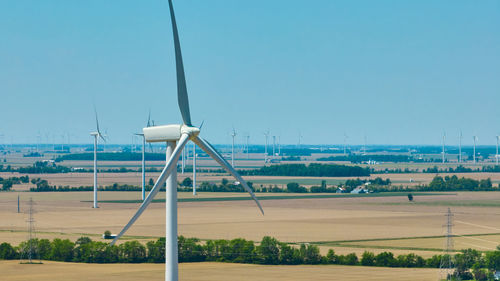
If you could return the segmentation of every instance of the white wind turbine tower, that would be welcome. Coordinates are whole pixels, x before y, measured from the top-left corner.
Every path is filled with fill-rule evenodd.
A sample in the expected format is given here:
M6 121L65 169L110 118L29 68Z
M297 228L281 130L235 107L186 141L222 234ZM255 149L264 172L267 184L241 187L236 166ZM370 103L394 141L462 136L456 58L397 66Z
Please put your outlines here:
M231 135L232 139L232 143L231 156L231 166L235 167L234 166L234 152L235 136L237 135L235 130L234 127L233 127Z
M93 180L94 184L93 193L93 208L98 208L97 190L98 186L97 181L97 154L98 142L98 138L100 138L105 142L106 140L100 131L98 119L97 112L96 108L94 107L96 122L96 131L91 133L90 135L94 137L94 167Z
M274 159L275 156L277 154L275 152L276 140L276 136L273 136L273 154L272 154Z
M280 136L278 136L278 156L281 156L281 147Z
M268 153L267 154L268 142L269 131L268 129L265 133L264 131L265 139L265 151L264 155L265 159L265 163L267 163L267 159Z
M191 121L188 98L185 76L177 28L172 4L172 0L168 0L173 31L177 78L178 100L179 106L183 121L182 125L176 124L159 126L155 126L142 129L147 142L167 142L167 160L166 164L152 189L135 214L124 228L116 237L111 244L115 244L118 239L131 227L149 205L165 183L166 182L166 248L165 252L166 264L165 281L178 281L178 252L177 229L177 163L185 145L191 140L225 169L234 176L255 201L261 212L263 213L262 207L247 183L237 172L221 155L213 146L204 139L199 136L200 129L192 125Z
M476 144L478 139L477 136L473 136L473 163L476 164Z
M187 151L183 150L181 153L181 174L184 174L185 162L185 152Z
M460 131L459 136L459 153L458 162L461 163L462 161L462 131Z
M196 150L196 146L194 142L192 143L193 161L193 179L192 183L193 189L193 195L197 195L196 190L196 157L197 159Z
M141 183L142 187L141 192L141 200L145 201L145 181L146 183L145 176L145 154L146 140L143 133L135 133L136 136L141 136L142 138L142 151L141 170ZM151 112L149 112L148 118L147 127L150 127L150 118Z

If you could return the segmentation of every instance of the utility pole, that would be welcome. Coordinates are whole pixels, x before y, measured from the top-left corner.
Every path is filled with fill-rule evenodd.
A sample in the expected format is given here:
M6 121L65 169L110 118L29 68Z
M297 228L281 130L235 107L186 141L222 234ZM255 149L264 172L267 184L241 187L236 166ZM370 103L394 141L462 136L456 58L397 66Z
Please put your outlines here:
M445 239L446 237L444 251L441 259L440 268L441 277L443 277L447 280L452 280L455 273L455 268L453 257L453 253L454 249L452 229L453 225L452 218L453 220L453 215L449 207L446 216L445 214L447 223L443 226L446 227L446 232Z
M17 213L20 213L20 197L18 194L17 199Z

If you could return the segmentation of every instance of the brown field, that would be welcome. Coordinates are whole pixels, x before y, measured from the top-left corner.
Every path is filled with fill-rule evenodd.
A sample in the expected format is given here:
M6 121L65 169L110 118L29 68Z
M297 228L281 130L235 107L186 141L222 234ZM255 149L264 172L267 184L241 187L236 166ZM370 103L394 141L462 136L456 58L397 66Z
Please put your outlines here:
M269 266L242 264L204 263L182 263L179 267L179 279L185 281L211 281L236 280L247 281L260 280L277 281L300 280L343 280L347 281L370 280L406 280L413 281L436 280L438 276L438 269L417 269L339 266L334 265L322 266ZM21 264L17 261L1 261L0 266L0 272L2 272L2 280L17 281L34 281L45 280L60 281L65 280L80 281L96 281L105 280L109 281L164 280L164 264L86 264L45 262L41 265L33 265Z
M261 202L266 213L263 217L252 201L186 202L179 203L179 230L182 235L204 239L229 239L240 237L256 241L267 235L289 242L350 241L364 239L383 239L442 235L447 201L451 205L461 202L474 202L474 206L452 206L456 220L466 223L455 223L454 232L461 235L474 234L500 233L500 208L486 204L500 201L500 193L492 192L476 192L426 196L415 196L416 205L408 203L406 197L382 197L267 200ZM26 211L26 201L31 196L36 202L36 227L41 235L59 235L73 237L85 234L97 236L108 230L116 233L122 228L137 209L139 204L113 203L101 203L99 209L91 209L91 202L81 202L92 198L91 192L47 193L35 193L21 192L22 210ZM16 242L22 240L26 229L26 214L16 214L17 192L3 193L0 199L0 213L3 218L0 222L0 241ZM163 203L153 203L127 234L131 236L156 238L164 235L164 227L165 211ZM100 192L99 196L102 200L119 199L139 199L139 192ZM246 196L243 194L220 194L200 193L199 197L228 196ZM183 197L191 197L190 193L179 193ZM160 193L158 198L164 198L164 193ZM417 242L413 248L420 248ZM482 207L481 201L487 205Z
M331 248L338 254L356 253L359 257L365 250L377 253L390 251L397 255L413 252L426 258L439 253L444 243L443 237L427 237L444 235L445 211L451 206L455 220L453 232L459 235L473 235L455 238L456 249L473 248L483 251L493 249L500 243L500 192L460 192L426 196L415 195L415 203L409 203L405 195L396 197L377 197L271 200L261 201L266 213L263 217L252 201L179 202L179 234L204 239L230 239L241 237L258 242L266 235L294 244L305 243L317 244L324 255ZM57 237L75 240L82 236L89 236L94 240L102 240L101 235L106 229L117 234L139 207L139 203L101 203L99 209L91 209L92 192L69 192L37 193L25 192L31 184L22 186L15 185L16 192L5 192L0 194L0 242L9 242L16 245L27 238L26 214L16 212L17 195L21 195L23 213L30 196L35 200L37 237L52 239ZM181 280L234 280L235 275L241 280L331 280L332 275L341 280L437 280L437 271L432 269L399 269L334 266L264 266L233 264L199 263L195 264L181 264ZM23 269L16 262L0 262L0 271L7 280L133 280L163 277L163 265L148 264L134 265L102 265L46 263L36 272ZM144 242L164 235L165 203L153 203L121 241L133 239ZM53 185L87 186L92 184L92 173L29 175L46 179ZM436 174L383 174L371 176L389 178L396 184L406 185L428 183ZM140 173L100 173L99 184L106 185L115 183L140 185ZM140 198L140 192L99 192L99 200L136 200ZM312 178L292 177L254 177L246 178L259 184L308 180ZM456 175L477 179L490 178L495 182L500 182L500 173L472 173ZM243 193L202 193L196 197L203 198L248 196ZM219 181L228 175L200 174L199 181ZM180 192L178 198L193 198L191 192ZM348 178L316 178L313 180L344 180ZM268 196L292 196L295 194L264 194ZM156 177L158 173L148 173L147 178ZM192 174L179 175L179 181ZM157 198L164 199L166 194L160 193ZM2 172L0 177L14 176Z

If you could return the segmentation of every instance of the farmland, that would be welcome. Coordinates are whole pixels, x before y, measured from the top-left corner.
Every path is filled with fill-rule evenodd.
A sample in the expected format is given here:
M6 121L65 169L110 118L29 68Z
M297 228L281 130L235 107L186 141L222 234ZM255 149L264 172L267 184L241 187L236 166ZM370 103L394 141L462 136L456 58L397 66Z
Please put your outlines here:
M436 280L438 273L437 269L372 268L342 266L266 266L242 264L203 263L185 263L179 265L180 280L187 281L201 280L205 281L234 280L235 276L241 281L260 280L278 281L293 280L309 280L310 276L314 276L314 280L332 280L333 275L347 281L368 280L378 281L389 280L412 280L416 281L431 280ZM65 280L84 281L105 280L114 281L151 280L162 280L164 276L164 264L83 264L48 262L41 265L22 265L15 261L0 261L0 270L4 279L12 281L24 281L47 280L60 281Z
M323 256L332 248L339 256L354 253L359 257L367 250L376 254L388 251L398 255L414 253L425 258L441 254L445 240L443 236L446 210L450 206L454 214L455 250L473 248L481 251L494 250L500 241L500 196L498 192L413 192L414 200L409 203L407 193L388 192L371 194L257 193L266 212L263 217L246 193L220 192L200 192L194 197L191 192L179 192L179 234L188 237L196 237L202 240L244 238L258 243L264 236L270 236L294 246L306 243L318 246ZM99 192L100 209L92 209L92 192L29 192L32 183L14 185L13 191L1 193L0 202L0 241L16 245L27 239L26 208L30 197L35 201L36 238L66 238L74 241L83 235L95 241L104 241L101 236L104 231L119 232L138 208L140 201L140 192ZM353 267L335 265L321 266L270 266L210 263L189 264L180 265L181 280L222 280L240 272L245 272L245 278L261 279L264 273L268 280L302 280L314 271L315 280L329 280L330 275L341 276L341 280L392 280L396 279L415 280L436 280L438 271L433 269L371 268ZM99 280L100 272L110 280L147 277L158 278L164 273L162 264L144 264L129 266L62 263L46 262L37 276L50 276L54 270L60 270L66 277L81 271L95 271L95 276L89 274L85 280ZM143 243L165 236L165 192L160 192L155 201L119 242L137 240ZM307 187L318 185L323 181L328 185L343 184L350 177L312 177L246 176L255 185L286 187L286 183L295 182ZM29 174L30 178L41 178L56 186L89 186L92 182L92 173L72 172L73 173ZM373 175L361 179L380 177L390 179L393 185L412 186L430 183L436 173L386 173ZM140 172L101 172L99 176L99 185L126 184L140 186ZM15 275L20 265L10 262L0 262L0 270L12 274L12 280L26 280L37 274ZM500 181L500 173L453 173L459 177L482 179L490 178L496 186ZM230 179L226 173L198 173L198 182L220 183L223 178ZM121 167L137 168L138 162L103 162L103 167L113 169ZM91 165L85 161L63 163L75 167ZM20 176L16 173L1 172L0 177ZM159 173L150 171L145 179L156 178ZM17 195L21 198L21 213L17 213ZM192 173L179 174L179 182ZM162 162L153 163L160 167ZM206 167L212 166L208 161ZM444 176L452 174L440 173Z

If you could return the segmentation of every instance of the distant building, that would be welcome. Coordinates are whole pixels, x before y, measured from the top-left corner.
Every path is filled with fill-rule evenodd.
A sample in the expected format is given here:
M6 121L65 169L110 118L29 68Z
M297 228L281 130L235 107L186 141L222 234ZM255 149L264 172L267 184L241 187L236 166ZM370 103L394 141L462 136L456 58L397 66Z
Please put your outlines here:
M352 194L362 194L370 192L368 190L361 186L360 186L358 187L357 187L350 192Z
M345 188L339 187L338 187L336 191L336 193L345 193Z

